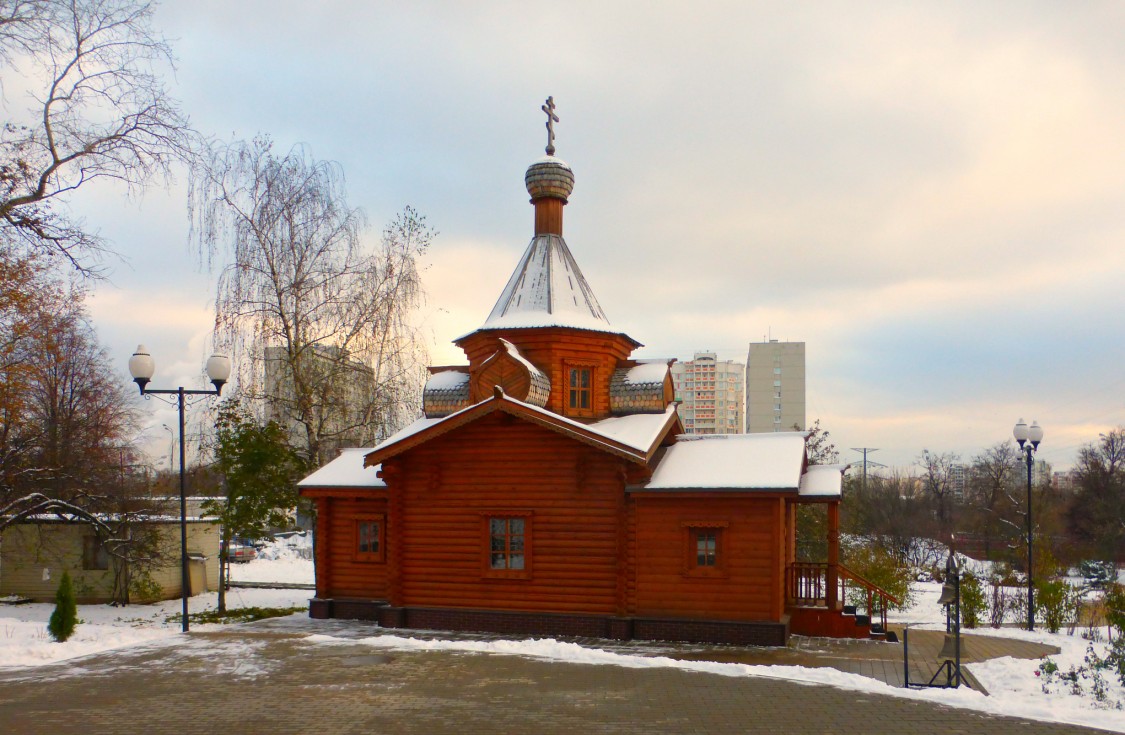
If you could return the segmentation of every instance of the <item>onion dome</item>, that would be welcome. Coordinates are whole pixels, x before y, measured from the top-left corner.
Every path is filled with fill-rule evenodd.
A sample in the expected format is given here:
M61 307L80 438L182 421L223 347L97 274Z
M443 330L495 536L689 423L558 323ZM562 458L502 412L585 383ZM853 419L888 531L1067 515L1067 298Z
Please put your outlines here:
M574 187L575 178L572 170L566 162L554 156L548 155L537 160L530 165L525 174L525 185L532 201L547 198L557 199L566 203Z

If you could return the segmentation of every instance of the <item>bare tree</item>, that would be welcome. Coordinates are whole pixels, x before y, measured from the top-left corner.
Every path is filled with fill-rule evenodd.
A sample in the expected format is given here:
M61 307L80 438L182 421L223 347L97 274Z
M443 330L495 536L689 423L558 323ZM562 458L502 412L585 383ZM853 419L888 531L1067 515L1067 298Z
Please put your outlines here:
M33 53L35 39L41 35L43 27L48 16L48 0L6 0L0 4L0 63L11 65L16 55Z
M1014 492L1019 476L1019 456L1012 441L1004 441L987 448L973 457L967 483L970 519L976 531L983 536L983 549L987 558L992 558L995 543L1000 542L1000 549L1012 549L1025 528L1020 516L1025 516L1021 504L1016 501Z
M934 533L934 526L927 497L917 495L918 478L911 474L895 471L889 475L870 475L866 488L852 477L845 486L846 502L842 504L842 525L846 533L867 539L870 543L885 550L897 559L918 568L928 568L934 565L933 545L924 542L923 538Z
M403 423L418 407L424 351L409 318L424 298L417 261L435 235L422 217L409 207L385 229L379 245L371 248L364 240L366 222L362 211L348 206L340 164L314 160L301 145L279 156L266 136L213 147L205 163L193 172L190 203L193 239L211 267L222 260L216 299L215 342L229 350L239 366L238 389L263 415L288 429L294 444L314 467L331 458L339 446L369 445Z
M1076 466L1076 490L1067 514L1071 533L1088 551L1108 560L1119 561L1125 548L1125 427L1119 427L1099 436L1098 440L1081 448Z
M945 453L939 454L924 450L918 461L921 471L922 490L933 505L942 542L948 541L948 535L952 524L951 509L954 502L956 489L955 474L960 464L960 456L953 453Z
M18 86L4 77L4 93L19 91L26 104L0 130L0 246L61 256L83 274L97 274L96 264L106 250L104 240L59 207L69 194L99 177L122 182L135 192L157 174L168 174L170 164L188 150L188 120L167 94L158 70L172 65L169 44L151 28L152 9L148 2L133 0L0 0L0 62L16 75Z

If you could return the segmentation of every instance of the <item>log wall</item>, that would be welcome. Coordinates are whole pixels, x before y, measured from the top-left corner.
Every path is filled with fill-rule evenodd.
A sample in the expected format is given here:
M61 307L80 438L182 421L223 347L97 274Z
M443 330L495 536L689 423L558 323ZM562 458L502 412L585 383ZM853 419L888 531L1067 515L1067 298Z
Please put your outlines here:
M630 594L632 614L643 616L721 620L780 620L783 612L784 559L783 540L784 502L776 497L752 497L710 493L705 497L682 495L672 496L638 493L631 496L630 550L634 560ZM721 533L719 568L700 573L691 565L691 527L702 524L713 524Z
M392 548L396 550L397 578L391 601L394 606L443 607L571 613L616 613L619 596L619 567L618 528L622 523L624 484L623 461L542 428L498 412L425 444L389 462L395 503L393 528L402 529ZM498 578L488 567L486 526L489 517L524 517L529 528L526 572Z
M387 501L385 497L322 497L318 498L317 555L317 597L351 597L367 599L385 599L389 596L388 583L388 569L385 552L390 530L387 520ZM359 561L356 557L356 523L359 518L378 520L382 523L380 540L384 547L384 561Z

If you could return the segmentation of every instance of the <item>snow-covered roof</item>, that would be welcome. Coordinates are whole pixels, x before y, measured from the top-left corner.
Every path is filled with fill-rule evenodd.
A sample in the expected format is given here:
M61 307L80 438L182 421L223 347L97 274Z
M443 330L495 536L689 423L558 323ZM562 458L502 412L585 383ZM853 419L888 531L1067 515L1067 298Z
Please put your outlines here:
M425 390L455 390L468 383L470 379L469 373L455 370L445 370L431 375L425 385Z
M375 448L347 448L341 450L340 455L297 483L298 487L359 487L380 488L387 487L382 479L377 476L379 467L364 468L364 457ZM422 417L392 435L378 446L398 441L441 421L443 419Z
M94 517L105 523L116 523L125 520L140 523L165 524L179 523L181 519L180 514L100 513L92 513ZM44 513L28 515L20 519L17 523L24 524L82 524L89 523L88 519L77 515L65 513ZM188 523L204 523L213 524L219 521L218 516L186 515L183 520Z
M658 362L648 362L637 365L627 370L625 376L626 383L634 384L663 383L666 375L669 371L667 360Z
M805 434L801 432L713 435L681 435L663 457L646 489L799 489L805 454Z
M802 496L827 497L840 497L842 485L843 473L848 465L814 465L808 467L806 473L801 478L799 493Z
M635 414L610 418L591 424L586 427L612 439L646 452L660 437L660 433L667 423L668 417L676 412L676 404L669 404L663 413Z
M550 327L556 326L615 332L562 237L554 234L541 234L533 237L482 329Z
M298 487L356 487L383 488L387 485L378 477L377 468L364 468L364 456L372 450L371 448L349 448L342 450L339 456L321 467L309 476L298 482Z
M504 395L503 399L548 418L555 422L583 432L598 434L605 438L641 452L647 452L656 440L661 429L667 424L669 414L675 413L675 404L670 404L663 414L641 414L611 418L590 424L581 423L529 403ZM464 413L494 399L491 398L445 417L434 419L420 419L378 445L376 449L385 449L422 430L443 422L454 420ZM374 450L364 450L369 453Z

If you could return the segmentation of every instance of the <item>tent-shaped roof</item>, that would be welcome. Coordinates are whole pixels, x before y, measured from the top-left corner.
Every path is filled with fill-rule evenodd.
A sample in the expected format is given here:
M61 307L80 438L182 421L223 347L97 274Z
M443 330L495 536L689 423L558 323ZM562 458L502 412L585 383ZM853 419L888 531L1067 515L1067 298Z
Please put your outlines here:
M482 328L489 329L545 327L569 327L616 333L568 248L562 236L554 234L540 234L533 238Z

